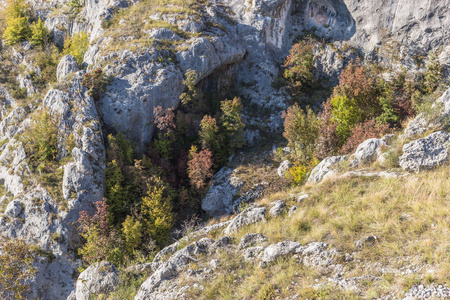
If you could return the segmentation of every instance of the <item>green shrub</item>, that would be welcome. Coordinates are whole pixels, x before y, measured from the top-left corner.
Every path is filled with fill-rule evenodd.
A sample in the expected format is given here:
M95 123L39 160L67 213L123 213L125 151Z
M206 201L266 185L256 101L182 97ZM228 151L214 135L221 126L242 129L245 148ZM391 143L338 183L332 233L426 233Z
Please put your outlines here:
M49 38L49 34L48 30L44 27L44 23L39 17L39 20L31 25L31 33L32 31L31 38L31 43L36 46L42 46L47 43Z
M0 255L0 285L2 292L2 297L6 297L6 299L25 299L31 288L31 283L30 279L35 275L37 270L33 265L36 255L22 240L14 239L2 243Z
M195 85L196 84L197 76L195 70L188 69L185 75L186 79L182 82L186 87L186 91L180 95L181 104L186 105L195 101L198 96L199 91L198 90Z
M86 73L83 78L82 85L88 88L88 94L93 97L95 101L99 100L102 93L106 92L106 86L109 82L108 78L106 78L104 74L102 69L99 67L90 73Z
M225 134L227 138L227 145L232 149L237 149L243 147L245 143L244 138L244 131L245 125L243 122L241 114L242 114L242 104L239 98L236 97L232 100L228 100L222 101L220 106L221 112L220 123L224 130Z
M130 254L132 254L134 249L138 247L141 244L143 231L141 222L138 220L134 220L134 218L130 216L127 216L123 224L122 225L122 233L124 238L126 251Z
M24 17L18 17L16 18L8 18L7 23L7 27L3 34L3 38L5 39L7 44L12 45L25 41L31 36L31 30L28 22L28 18Z
M345 141L350 135L350 133L353 127L362 117L360 112L354 100L345 96L336 96L330 100L332 106L332 110L333 120L337 122L336 132L340 137L341 141Z
M46 87L48 83L56 82L57 78L56 77L56 72L59 61L61 56L57 47L53 44L44 45L44 49L38 52L34 58L35 63L41 70L40 77L36 74L31 74L33 78L33 82L38 84L42 87ZM35 80L39 78L41 80Z
M30 128L24 132L23 138L23 142L25 150L32 161L46 163L54 161L57 154L57 132L58 124L52 117L47 110L43 109L35 113L31 119Z
M424 75L422 85L422 90L427 94L431 94L439 85L442 81L443 77L443 68L440 64L439 60L435 51L431 51L428 57L425 74Z
M75 34L71 37L67 37L64 43L63 55L72 55L76 59L78 64L80 65L83 63L84 57L89 45L89 39L86 33L87 32L82 32Z

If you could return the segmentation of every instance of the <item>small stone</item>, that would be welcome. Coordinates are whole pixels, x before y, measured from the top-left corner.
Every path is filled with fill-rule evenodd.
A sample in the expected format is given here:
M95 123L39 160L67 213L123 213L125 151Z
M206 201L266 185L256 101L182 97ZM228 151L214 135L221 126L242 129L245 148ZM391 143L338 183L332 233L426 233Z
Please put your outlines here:
M18 200L14 200L10 202L6 208L5 213L4 211L5 216L12 218L16 218L20 213L22 211L22 207L20 202Z

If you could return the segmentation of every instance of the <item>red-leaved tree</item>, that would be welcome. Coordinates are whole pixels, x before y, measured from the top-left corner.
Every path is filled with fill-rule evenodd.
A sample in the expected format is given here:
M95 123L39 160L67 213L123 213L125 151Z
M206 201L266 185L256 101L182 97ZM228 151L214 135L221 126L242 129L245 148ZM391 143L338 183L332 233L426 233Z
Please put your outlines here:
M380 124L376 122L377 121L372 119L363 123L358 124L353 128L351 136L348 138L340 150L340 154L346 154L353 153L359 145L366 140L372 138L379 138L386 134L392 133L393 130L389 128L389 124Z
M193 146L192 147L189 154L190 158L188 162L188 174L191 184L198 189L204 188L207 179L213 175L212 169L213 162L211 150L207 149L203 150L197 153L197 147Z

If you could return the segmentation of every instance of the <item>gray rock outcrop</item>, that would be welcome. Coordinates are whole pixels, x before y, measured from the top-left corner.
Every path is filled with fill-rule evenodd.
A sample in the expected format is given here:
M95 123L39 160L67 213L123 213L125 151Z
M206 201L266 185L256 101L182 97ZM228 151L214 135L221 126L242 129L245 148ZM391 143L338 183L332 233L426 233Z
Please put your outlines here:
M228 214L233 212L236 206L235 199L237 194L242 187L245 183L243 180L239 179L231 169L227 168L222 168L219 172L214 175L212 179L212 183L206 195L202 200L202 209L206 211L209 215L216 216L214 215Z
M312 170L307 182L308 184L312 183L313 184L317 184L326 179L336 175L340 164L347 159L347 156L336 156L332 157L328 157L323 160Z
M267 241L267 238L261 234L257 233L246 233L241 239L238 248L240 249L244 249L250 247L256 246L261 244Z
M76 60L73 56L69 55L64 55L66 56L62 57L58 65L56 74L58 82L62 82L67 76L68 75L77 71L78 71L78 64Z
M419 172L420 171L436 167L448 161L449 155L449 145L450 134L440 131L428 136L411 142L403 146L403 154L399 159L399 163L402 168L407 171Z
M267 266L278 258L286 256L286 255L295 253L296 250L301 247L301 244L297 242L289 241L283 241L266 247L260 255L261 257L261 261L260 266L263 267Z
M374 162L382 152L382 147L387 145L384 139L379 139L373 138L365 141L358 146L355 152L352 157L353 157L352 166L355 167L362 166Z
M105 261L101 261L103 262L93 264L80 274L76 283L76 290L75 294L77 300L87 300L92 299L92 296L106 296L115 290L119 282L119 278L117 269L114 265Z
M244 226L259 222L266 221L265 215L267 208L263 207L256 207L252 208L249 208L240 213L239 215L234 218L228 226L224 229L223 233L226 234L230 234L235 232L240 228Z
M292 165L289 160L283 160L285 161L281 162L277 170L277 173L279 177L285 177L285 173Z

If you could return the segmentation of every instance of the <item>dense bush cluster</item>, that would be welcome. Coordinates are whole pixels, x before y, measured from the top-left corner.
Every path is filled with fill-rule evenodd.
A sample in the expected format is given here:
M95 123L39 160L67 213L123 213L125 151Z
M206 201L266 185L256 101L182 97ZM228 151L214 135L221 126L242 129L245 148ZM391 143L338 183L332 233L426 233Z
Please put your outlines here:
M418 112L430 111L429 106L428 96L436 91L442 79L442 68L439 64L436 54L432 52L429 57L426 70L423 74L417 74L412 78L408 78L406 71L394 72L380 65L370 62L363 63L358 60L350 62L340 75L338 85L334 87L332 95L325 101L317 114L309 108L303 108L296 103L284 112L285 124L284 136L287 140L291 151L290 158L297 163L288 173L297 183L301 182L300 178L305 178L302 174L313 167L318 159L322 159L328 156L352 153L360 143L369 138L380 137L402 126L402 122L413 116ZM289 80L292 89L300 87L306 84L310 86L313 79L314 45L309 39L294 45L289 55L285 61L285 68L284 77ZM385 79L387 74L391 74L392 79ZM303 92L297 88L296 92Z
M45 28L41 18L33 22L29 21L35 17L31 7L23 0L9 0L6 6L6 27L3 33L3 37L8 45L13 45L28 40L33 44L37 46L41 46L48 42L49 36L49 31Z
M201 213L199 200L213 174L234 150L243 146L243 130L244 126L241 116L242 105L239 99L221 101L220 110L213 117L208 114L188 122L182 108L176 112L173 108L164 109L159 106L154 109L155 138L149 145L143 156L139 156L135 150L135 145L127 140L123 134L109 135L107 141L107 166L105 171L106 195L105 200L96 204L96 212L93 216L83 213L79 220L80 231L85 242L79 253L87 263L105 259L120 266L152 255L154 250L165 246L170 240L173 227L176 223ZM198 109L204 105L189 102L189 109Z

